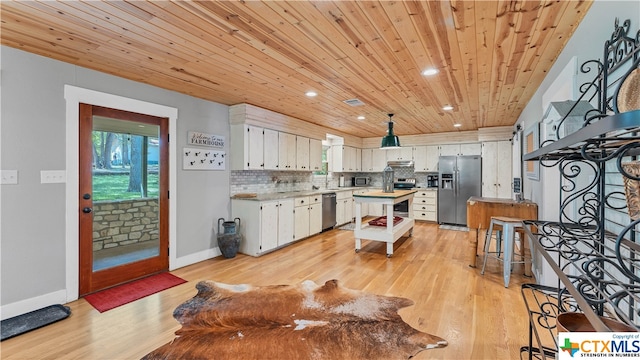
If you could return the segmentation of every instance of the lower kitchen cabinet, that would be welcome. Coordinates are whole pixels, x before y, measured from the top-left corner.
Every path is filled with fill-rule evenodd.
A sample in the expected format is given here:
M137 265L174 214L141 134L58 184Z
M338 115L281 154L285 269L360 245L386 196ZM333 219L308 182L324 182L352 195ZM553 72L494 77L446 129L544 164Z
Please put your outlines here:
M437 187L432 189L418 189L414 196L413 205L413 216L415 220L437 221Z
M294 235L292 240L298 240L322 232L322 195L314 195L312 196L298 197L294 199L295 204L294 213Z
M353 191L340 191L336 193L336 225L342 225L351 222L353 219Z
M290 199L269 201L261 201L236 199L232 199L232 218L240 217L241 221L240 232L242 235L239 251L245 254L253 256L258 256L293 241L294 233L294 200Z
M314 196L310 196L310 201L311 203L309 207L309 236L317 234L322 232L322 195L316 195Z
M361 216L364 217L368 215L369 213L369 204L367 203L362 203L361 206ZM368 192L371 190L356 190L352 192L355 195L363 194ZM353 211L354 217L355 215L355 209L354 208L354 213ZM355 205L354 203L354 207L355 208Z
M361 217L370 216L379 216L384 215L384 207L382 204L372 203L361 203ZM373 191L378 191L382 189L376 188L366 188L368 189L357 190L353 191L353 194L362 194ZM355 202L352 202L353 206L353 214L355 217Z

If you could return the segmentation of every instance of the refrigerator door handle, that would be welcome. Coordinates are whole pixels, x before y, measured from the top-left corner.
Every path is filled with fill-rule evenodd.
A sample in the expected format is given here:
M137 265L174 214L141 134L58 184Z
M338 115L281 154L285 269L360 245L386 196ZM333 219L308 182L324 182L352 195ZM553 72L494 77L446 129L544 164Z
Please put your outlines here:
M454 179L453 183L454 193L455 196L458 196L458 191L459 183L458 185L459 177L459 172L457 168L454 171Z

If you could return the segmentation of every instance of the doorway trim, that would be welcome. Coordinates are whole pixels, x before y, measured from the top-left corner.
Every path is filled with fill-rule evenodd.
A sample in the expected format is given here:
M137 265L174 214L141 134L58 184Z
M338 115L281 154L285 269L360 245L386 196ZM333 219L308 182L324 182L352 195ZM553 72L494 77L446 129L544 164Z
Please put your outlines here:
M79 223L78 214L79 202L78 197L79 175L79 104L83 103L168 118L169 122L169 133L172 138L169 142L169 189L170 193L169 210L169 270L174 270L176 266L177 252L177 232L176 225L177 215L176 206L177 184L177 147L175 136L177 129L176 124L178 109L148 102L82 88L69 85L64 85L64 95L66 103L66 175L67 179L65 187L66 195L65 207L66 217L65 226L66 280L65 285L67 303L79 299Z

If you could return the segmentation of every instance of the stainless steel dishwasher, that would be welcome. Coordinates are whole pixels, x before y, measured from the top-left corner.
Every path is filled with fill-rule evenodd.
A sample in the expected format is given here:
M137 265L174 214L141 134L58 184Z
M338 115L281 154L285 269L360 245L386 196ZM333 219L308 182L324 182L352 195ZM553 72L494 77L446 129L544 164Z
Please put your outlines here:
M336 193L327 193L322 195L322 230L332 229L336 224Z

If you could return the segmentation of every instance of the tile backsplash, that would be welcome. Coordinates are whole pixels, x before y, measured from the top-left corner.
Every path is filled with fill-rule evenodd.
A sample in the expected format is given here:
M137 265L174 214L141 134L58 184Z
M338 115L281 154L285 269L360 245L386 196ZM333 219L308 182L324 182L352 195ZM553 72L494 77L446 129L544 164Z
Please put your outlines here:
M340 174L345 177L345 186L351 187L351 178L355 176L364 176L371 177L371 184L375 187L382 187L382 173L330 173L327 175L315 175L311 172L287 171L236 170L238 171L231 171L230 185L231 184L230 194L233 195L240 193L256 193L261 194L274 192L299 191L312 190L313 185L321 189L332 188L338 188ZM426 187L426 179L427 173L414 173L414 167L394 167L394 178L416 178L416 183L418 187Z

